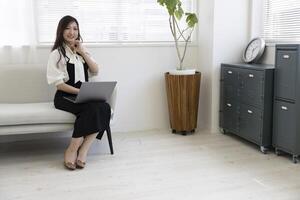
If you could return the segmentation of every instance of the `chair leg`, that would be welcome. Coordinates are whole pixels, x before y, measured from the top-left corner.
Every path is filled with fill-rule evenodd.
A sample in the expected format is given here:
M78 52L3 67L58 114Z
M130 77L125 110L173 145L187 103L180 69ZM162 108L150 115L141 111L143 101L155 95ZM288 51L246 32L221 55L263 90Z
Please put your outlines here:
M108 140L111 154L114 154L112 140L110 127L108 127L106 131L107 133Z

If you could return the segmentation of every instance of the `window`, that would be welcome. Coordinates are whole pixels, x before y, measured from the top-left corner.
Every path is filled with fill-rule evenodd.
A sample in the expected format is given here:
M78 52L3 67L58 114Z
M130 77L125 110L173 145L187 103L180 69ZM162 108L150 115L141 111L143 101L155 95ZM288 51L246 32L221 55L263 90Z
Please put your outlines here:
M300 0L264 0L263 29L263 36L267 41L286 42L295 42L300 41Z
M63 16L68 15L72 15L79 21L81 34L84 41L89 43L98 42L164 42L173 41L169 28L167 10L159 5L156 0L86 0L35 0L35 6L38 42L41 43L49 43L54 41L56 29L59 19ZM185 11L192 11L194 6L193 4L193 0L184 0L182 1Z

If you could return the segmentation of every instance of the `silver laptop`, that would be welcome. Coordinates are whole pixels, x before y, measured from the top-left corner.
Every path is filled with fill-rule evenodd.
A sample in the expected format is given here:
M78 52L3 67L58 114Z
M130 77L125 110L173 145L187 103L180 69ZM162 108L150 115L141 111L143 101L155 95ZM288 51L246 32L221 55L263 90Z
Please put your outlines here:
M108 101L111 96L113 92L117 82L115 81L111 81L109 82L83 82L80 88L80 90L77 96L65 96L64 98L74 103L82 103L90 101Z

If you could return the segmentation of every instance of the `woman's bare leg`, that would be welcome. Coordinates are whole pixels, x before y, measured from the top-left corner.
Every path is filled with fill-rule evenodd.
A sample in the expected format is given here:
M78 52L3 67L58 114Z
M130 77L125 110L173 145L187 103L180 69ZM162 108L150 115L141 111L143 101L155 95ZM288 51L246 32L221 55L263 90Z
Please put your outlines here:
M81 144L80 148L78 152L78 155L77 160L79 160L83 162L85 162L87 157L88 152L94 140L95 140L98 133L93 133L95 134L91 134L85 137L82 144Z
M82 145L83 141L83 137L79 137L81 138L71 138L70 144L69 145L65 152L65 158L64 156L65 163L70 163L75 164L76 159L77 157L77 153L80 146Z

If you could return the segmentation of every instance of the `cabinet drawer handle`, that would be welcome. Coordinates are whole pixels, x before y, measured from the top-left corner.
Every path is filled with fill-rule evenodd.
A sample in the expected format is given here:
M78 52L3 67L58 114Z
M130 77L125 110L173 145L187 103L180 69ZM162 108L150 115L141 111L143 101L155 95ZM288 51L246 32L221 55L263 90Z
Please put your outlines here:
M281 106L281 109L283 110L287 110L289 109L285 106Z
M251 78L253 78L255 76L252 74L247 75Z
M250 114L254 113L250 110L248 110L246 111Z
M286 54L287 55L283 55L284 60L285 59L289 59L290 56Z
M227 103L227 106L229 107L233 106L229 103Z
M227 71L228 74L232 74L232 71Z

